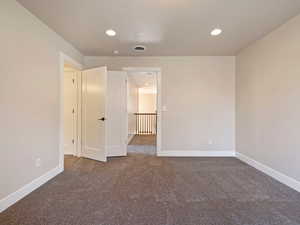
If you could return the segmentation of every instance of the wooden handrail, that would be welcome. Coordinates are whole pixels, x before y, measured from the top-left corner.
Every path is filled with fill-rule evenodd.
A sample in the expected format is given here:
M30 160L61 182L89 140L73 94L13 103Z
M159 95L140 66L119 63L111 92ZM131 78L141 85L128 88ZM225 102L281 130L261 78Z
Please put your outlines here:
M136 115L157 115L157 113L133 113Z

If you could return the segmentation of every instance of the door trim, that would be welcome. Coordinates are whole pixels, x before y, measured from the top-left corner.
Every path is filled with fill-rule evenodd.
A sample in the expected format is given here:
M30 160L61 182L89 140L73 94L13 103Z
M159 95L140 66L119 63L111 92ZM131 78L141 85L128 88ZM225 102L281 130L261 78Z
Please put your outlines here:
M160 67L125 67L124 66L123 71L130 72L154 72L156 73L157 85L157 130L156 151L156 155L159 156L161 151L162 145L162 71ZM128 128L126 132L126 137L128 137Z
M83 68L82 64L81 64L71 57L60 51L59 56L59 61L60 69L59 78L60 86L59 90L60 102L59 123L59 168L64 169L64 64L69 64L79 71L77 75L77 82L78 80L77 86L78 91L77 97L78 95L77 102L77 139L76 152L76 156L80 157L81 153L81 98L81 89L79 88L81 85L81 71Z

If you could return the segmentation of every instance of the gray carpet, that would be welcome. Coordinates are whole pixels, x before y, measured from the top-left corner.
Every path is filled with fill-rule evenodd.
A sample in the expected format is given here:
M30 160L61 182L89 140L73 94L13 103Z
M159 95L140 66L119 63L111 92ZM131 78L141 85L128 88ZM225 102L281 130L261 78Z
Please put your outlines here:
M130 142L129 145L156 145L156 135L135 135Z
M7 225L159 225L300 225L300 194L234 158L158 158L150 154L132 153L127 157L110 159L107 164L81 158L67 157L65 163L66 168L64 172L4 212L0 214L0 225Z

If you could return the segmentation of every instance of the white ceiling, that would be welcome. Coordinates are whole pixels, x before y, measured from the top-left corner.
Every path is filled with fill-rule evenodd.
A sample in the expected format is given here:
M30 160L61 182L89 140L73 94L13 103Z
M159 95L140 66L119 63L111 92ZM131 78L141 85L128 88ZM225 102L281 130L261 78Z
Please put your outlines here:
M155 74L150 72L128 72L128 76L131 81L135 83L138 88L142 88L152 90L156 89L155 86L156 88L155 78Z
M124 56L133 55L153 56L218 55L234 55L242 48L263 36L296 15L300 13L300 0L90 0L86 1L80 0L18 0L21 4L77 48L85 55L94 56L106 56L113 55L113 50L118 50L120 55ZM147 46L147 51L143 53L134 53L131 48L138 43ZM216 37L210 37L210 31L217 26L223 29L223 35ZM111 28L117 32L117 36L111 38L105 35L105 30Z

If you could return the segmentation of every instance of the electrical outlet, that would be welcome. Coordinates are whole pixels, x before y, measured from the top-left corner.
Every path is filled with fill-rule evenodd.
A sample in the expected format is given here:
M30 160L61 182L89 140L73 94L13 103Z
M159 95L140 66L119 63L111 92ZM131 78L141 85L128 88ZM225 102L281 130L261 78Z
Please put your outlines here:
M212 139L211 141L210 139L208 142L209 145L212 145L213 143Z
M41 165L41 159L39 158L37 158L35 162L35 166L38 167L42 166Z

